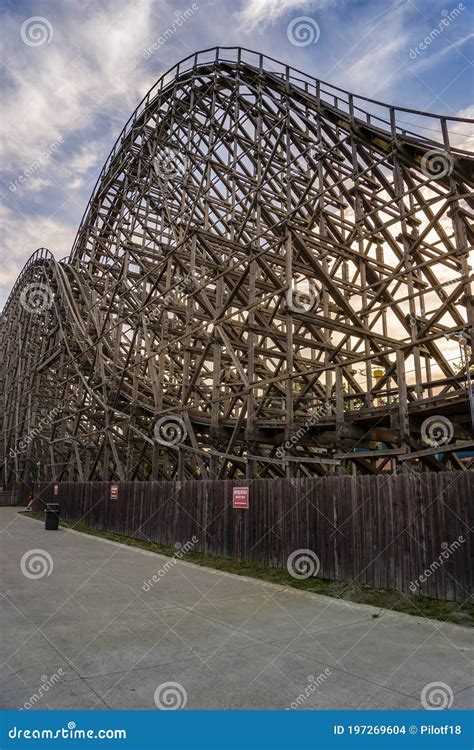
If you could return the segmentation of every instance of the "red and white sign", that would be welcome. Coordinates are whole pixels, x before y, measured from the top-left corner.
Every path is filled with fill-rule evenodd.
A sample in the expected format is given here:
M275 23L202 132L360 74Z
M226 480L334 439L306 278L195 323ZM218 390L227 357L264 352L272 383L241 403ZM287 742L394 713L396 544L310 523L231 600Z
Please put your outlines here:
M238 508L249 509L249 487L233 487L233 508Z
M115 500L118 499L118 492L119 488L118 485L111 485L110 490L110 498L111 500Z
M53 496L58 496L59 494L59 484L54 484L53 487Z

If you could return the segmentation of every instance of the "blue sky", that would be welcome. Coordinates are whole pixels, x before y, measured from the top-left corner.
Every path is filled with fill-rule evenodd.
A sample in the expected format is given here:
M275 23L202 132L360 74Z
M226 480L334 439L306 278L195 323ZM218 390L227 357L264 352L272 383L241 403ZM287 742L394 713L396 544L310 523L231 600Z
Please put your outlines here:
M2 226L0 280L0 307L26 259L38 246L48 247L59 259L69 253L81 217L98 174L117 135L140 99L166 69L191 52L213 46L242 46L260 51L356 93L407 107L451 115L474 117L473 77L474 7L472 1L436 0L308 0L204 0L172 2L161 0L47 0L40 2L1 0L3 48L1 71L2 101L2 172L0 181ZM314 39L306 44L292 45L289 32L303 15L309 18ZM178 25L176 19L187 11L187 19ZM165 44L159 41L167 31ZM430 44L423 43L431 35Z

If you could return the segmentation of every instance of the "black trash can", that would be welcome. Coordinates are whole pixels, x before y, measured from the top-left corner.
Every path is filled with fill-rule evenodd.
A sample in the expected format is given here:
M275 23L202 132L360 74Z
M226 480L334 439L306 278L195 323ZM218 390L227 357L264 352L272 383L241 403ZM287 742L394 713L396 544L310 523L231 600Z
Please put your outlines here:
M57 530L59 526L59 503L50 503L46 505L45 516L45 530Z

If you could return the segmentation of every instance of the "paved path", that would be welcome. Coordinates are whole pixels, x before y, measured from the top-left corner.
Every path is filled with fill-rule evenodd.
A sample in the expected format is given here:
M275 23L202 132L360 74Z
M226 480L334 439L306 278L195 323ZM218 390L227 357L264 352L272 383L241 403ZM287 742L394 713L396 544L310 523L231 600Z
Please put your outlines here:
M473 642L471 629L379 610L206 569L181 561L170 567L168 558L66 530L45 531L41 522L19 516L15 508L0 508L1 631L0 708L24 707L67 709L153 709L157 700L187 700L186 709L282 709L292 705L304 709L387 708L421 709L420 694L426 684L442 681L454 695L453 708L468 708L473 704L468 664L473 658ZM31 579L35 561L23 555L38 549L50 575ZM161 571L159 582L144 592L143 584ZM180 684L169 689L158 687L170 682Z

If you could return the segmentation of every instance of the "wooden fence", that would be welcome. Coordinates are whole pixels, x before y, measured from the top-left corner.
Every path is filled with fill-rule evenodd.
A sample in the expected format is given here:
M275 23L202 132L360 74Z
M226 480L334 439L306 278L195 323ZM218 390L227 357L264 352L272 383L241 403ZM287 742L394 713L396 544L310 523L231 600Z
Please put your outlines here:
M15 506L21 504L19 493L15 490L9 491L2 490L0 493L0 506Z
M176 542L186 543L197 536L196 551L272 566L285 567L290 554L297 550L311 550L320 560L319 577L351 580L377 587L392 588L408 593L418 591L437 599L465 601L472 592L472 542L468 531L473 526L474 471L413 474L276 480L164 482L82 483L62 483L58 485L42 484L36 485L34 510L41 511L45 503L59 501L62 519L140 539L159 542L174 546ZM233 487L249 486L249 509L234 509L232 501ZM114 487L118 488L116 500L111 495Z

